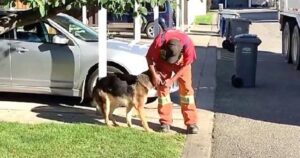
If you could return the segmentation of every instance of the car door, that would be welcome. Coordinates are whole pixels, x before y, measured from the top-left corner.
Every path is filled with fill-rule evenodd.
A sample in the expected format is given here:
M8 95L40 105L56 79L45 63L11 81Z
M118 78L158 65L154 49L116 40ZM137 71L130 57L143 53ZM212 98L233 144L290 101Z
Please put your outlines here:
M13 39L13 33L11 30L11 32L0 35L0 88L6 87L10 86L11 82L11 78L10 69L11 71L10 64L10 55L9 50L10 52L10 46L9 41L12 37Z
M55 35L59 33L56 29L49 25L45 23L38 23L26 26L17 28L17 40L11 41L11 62L12 82L12 86L18 86L47 88L56 89L54 88L65 89L72 89L73 87L76 66L78 65L79 53L79 48L68 44L58 44L52 43L52 39ZM55 33L51 35L51 29Z

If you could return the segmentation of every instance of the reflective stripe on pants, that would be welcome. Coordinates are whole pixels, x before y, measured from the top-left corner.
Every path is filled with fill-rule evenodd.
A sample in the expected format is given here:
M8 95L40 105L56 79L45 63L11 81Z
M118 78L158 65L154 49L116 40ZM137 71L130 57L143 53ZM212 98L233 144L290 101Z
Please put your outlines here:
M195 104L194 100L194 96L192 95L188 95L184 96L180 96L180 103L183 104Z
M192 87L192 76L191 65L189 65L183 75L178 78L180 97L181 110L184 120L185 125L189 125L197 123L197 109L195 105L194 96L194 91ZM172 122L172 105L171 100L169 101L168 99L164 99L162 98L169 97L169 88L167 88L163 86L159 86L158 89L158 95L161 100L159 101L158 110L160 117L160 123L163 124L171 124ZM169 77L171 77L171 72L167 73L166 71L165 74Z
M171 100L170 95L168 95L164 97L162 96L163 97L158 97L158 103L159 105L163 105L167 104L172 103Z

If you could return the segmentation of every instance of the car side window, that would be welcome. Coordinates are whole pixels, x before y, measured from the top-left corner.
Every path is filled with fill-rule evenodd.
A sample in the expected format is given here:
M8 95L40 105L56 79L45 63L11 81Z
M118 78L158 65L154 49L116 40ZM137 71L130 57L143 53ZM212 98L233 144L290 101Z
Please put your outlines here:
M45 39L45 34L41 25L41 23L33 23L35 24L31 24L19 27L15 30L17 30L17 39L20 40L30 42L47 42L46 37Z

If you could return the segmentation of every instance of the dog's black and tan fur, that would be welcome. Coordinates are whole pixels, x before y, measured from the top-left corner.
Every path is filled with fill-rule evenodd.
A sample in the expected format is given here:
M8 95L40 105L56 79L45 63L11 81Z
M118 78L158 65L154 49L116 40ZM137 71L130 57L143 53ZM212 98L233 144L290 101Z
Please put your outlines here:
M148 71L137 76L125 74L117 73L108 74L107 76L97 81L96 85L93 92L93 97L96 104L96 109L101 110L105 119L105 123L110 126L109 120L111 120L115 126L119 126L118 125L113 115L114 110L118 107L123 106L127 106L126 112L126 116L127 124L130 128L132 125L131 121L133 107L137 110L141 120L143 126L146 131L151 131L148 125L145 115L144 110L144 106L147 100L148 92L153 86L151 82L150 74Z

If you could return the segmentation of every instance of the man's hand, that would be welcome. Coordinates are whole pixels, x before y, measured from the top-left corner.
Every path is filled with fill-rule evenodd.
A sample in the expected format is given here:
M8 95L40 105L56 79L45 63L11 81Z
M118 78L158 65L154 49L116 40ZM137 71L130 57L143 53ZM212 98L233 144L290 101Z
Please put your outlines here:
M162 83L162 81L161 76L159 74L155 73L152 78L152 82L156 88L157 87Z
M172 86L173 82L173 80L171 79L166 79L163 84L164 86L170 88Z

